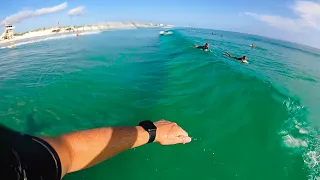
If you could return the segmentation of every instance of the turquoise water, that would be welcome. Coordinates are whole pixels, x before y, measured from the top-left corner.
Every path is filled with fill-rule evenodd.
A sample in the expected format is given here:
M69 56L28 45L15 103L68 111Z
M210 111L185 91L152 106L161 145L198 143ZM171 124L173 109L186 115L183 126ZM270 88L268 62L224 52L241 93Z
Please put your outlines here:
M268 180L317 179L320 175L319 159L320 151L319 137L320 73L320 50L295 44L249 35L229 32L198 29L175 29L172 35L159 36L159 29L135 29L137 30L109 31L77 37L67 36L57 39L53 37L43 41L38 40L25 43L18 43L16 49L0 49L0 121L11 128L28 133L39 135L54 135L70 131L96 127L115 125L135 125L142 119L167 119L176 122L188 131L193 140L191 144L166 147L153 144L125 152L95 167L66 176L65 180L136 179L191 179L212 179ZM249 64L242 64L221 55L225 50L236 56L248 55ZM211 53L192 48L194 44L202 44L206 42L210 43ZM253 42L259 47L253 50L248 46ZM212 32L223 36L212 35Z

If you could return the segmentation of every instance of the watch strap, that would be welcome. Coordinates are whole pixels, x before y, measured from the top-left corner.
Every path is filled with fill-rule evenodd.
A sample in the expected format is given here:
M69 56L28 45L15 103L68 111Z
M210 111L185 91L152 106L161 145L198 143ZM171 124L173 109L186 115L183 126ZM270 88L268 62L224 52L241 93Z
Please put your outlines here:
M149 139L148 143L150 143L154 142L154 141L156 137L156 130L154 129L152 129L148 131L149 135Z
M149 143L155 142L154 141L156 137L156 131L157 127L153 124L153 122L149 120L147 120L140 122L139 125L140 126L146 131L148 132L149 136L148 144Z

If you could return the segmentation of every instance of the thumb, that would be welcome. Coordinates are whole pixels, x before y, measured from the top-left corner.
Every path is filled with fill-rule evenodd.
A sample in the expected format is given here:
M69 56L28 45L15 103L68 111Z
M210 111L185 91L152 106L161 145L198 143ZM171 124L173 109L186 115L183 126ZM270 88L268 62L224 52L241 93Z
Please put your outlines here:
M179 143L180 143L184 144L189 143L191 142L191 138L187 136L184 136L180 135L179 137L178 135Z

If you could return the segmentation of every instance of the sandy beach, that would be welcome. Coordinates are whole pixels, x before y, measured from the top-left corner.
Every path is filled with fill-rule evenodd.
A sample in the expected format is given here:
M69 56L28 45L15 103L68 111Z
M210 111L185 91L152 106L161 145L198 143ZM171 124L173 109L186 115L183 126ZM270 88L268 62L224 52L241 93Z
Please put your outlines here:
M53 27L47 28L43 28L26 32L25 33L17 34L11 39L7 40L0 40L0 45L10 46L14 46L15 41L22 41L26 39L39 38L43 36L59 35L63 35L67 33L73 33L76 35L82 35L83 32L96 31L102 31L120 29L146 28L153 28L157 27L168 28L173 27L172 25L156 24L149 23L127 22L106 22L104 23L100 23L95 25L73 26Z

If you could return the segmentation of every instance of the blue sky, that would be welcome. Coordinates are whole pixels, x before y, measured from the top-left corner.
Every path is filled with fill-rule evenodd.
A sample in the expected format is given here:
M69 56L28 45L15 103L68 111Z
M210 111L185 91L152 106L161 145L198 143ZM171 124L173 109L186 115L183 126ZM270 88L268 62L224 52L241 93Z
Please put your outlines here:
M165 23L186 26L227 30L260 35L280 39L291 41L320 48L320 0L227 0L223 1L219 0L203 0L199 1L183 0L163 0L159 1L149 0L118 0L114 1L96 0L49 0L45 1L41 0L9 0L7 1L0 0L1 6L0 15L1 31L5 21L14 23L17 32L21 32L41 27L51 26L55 26L59 20L61 25L77 25L95 23L106 21L137 21L146 22ZM4 7L4 2L7 2L6 7Z

